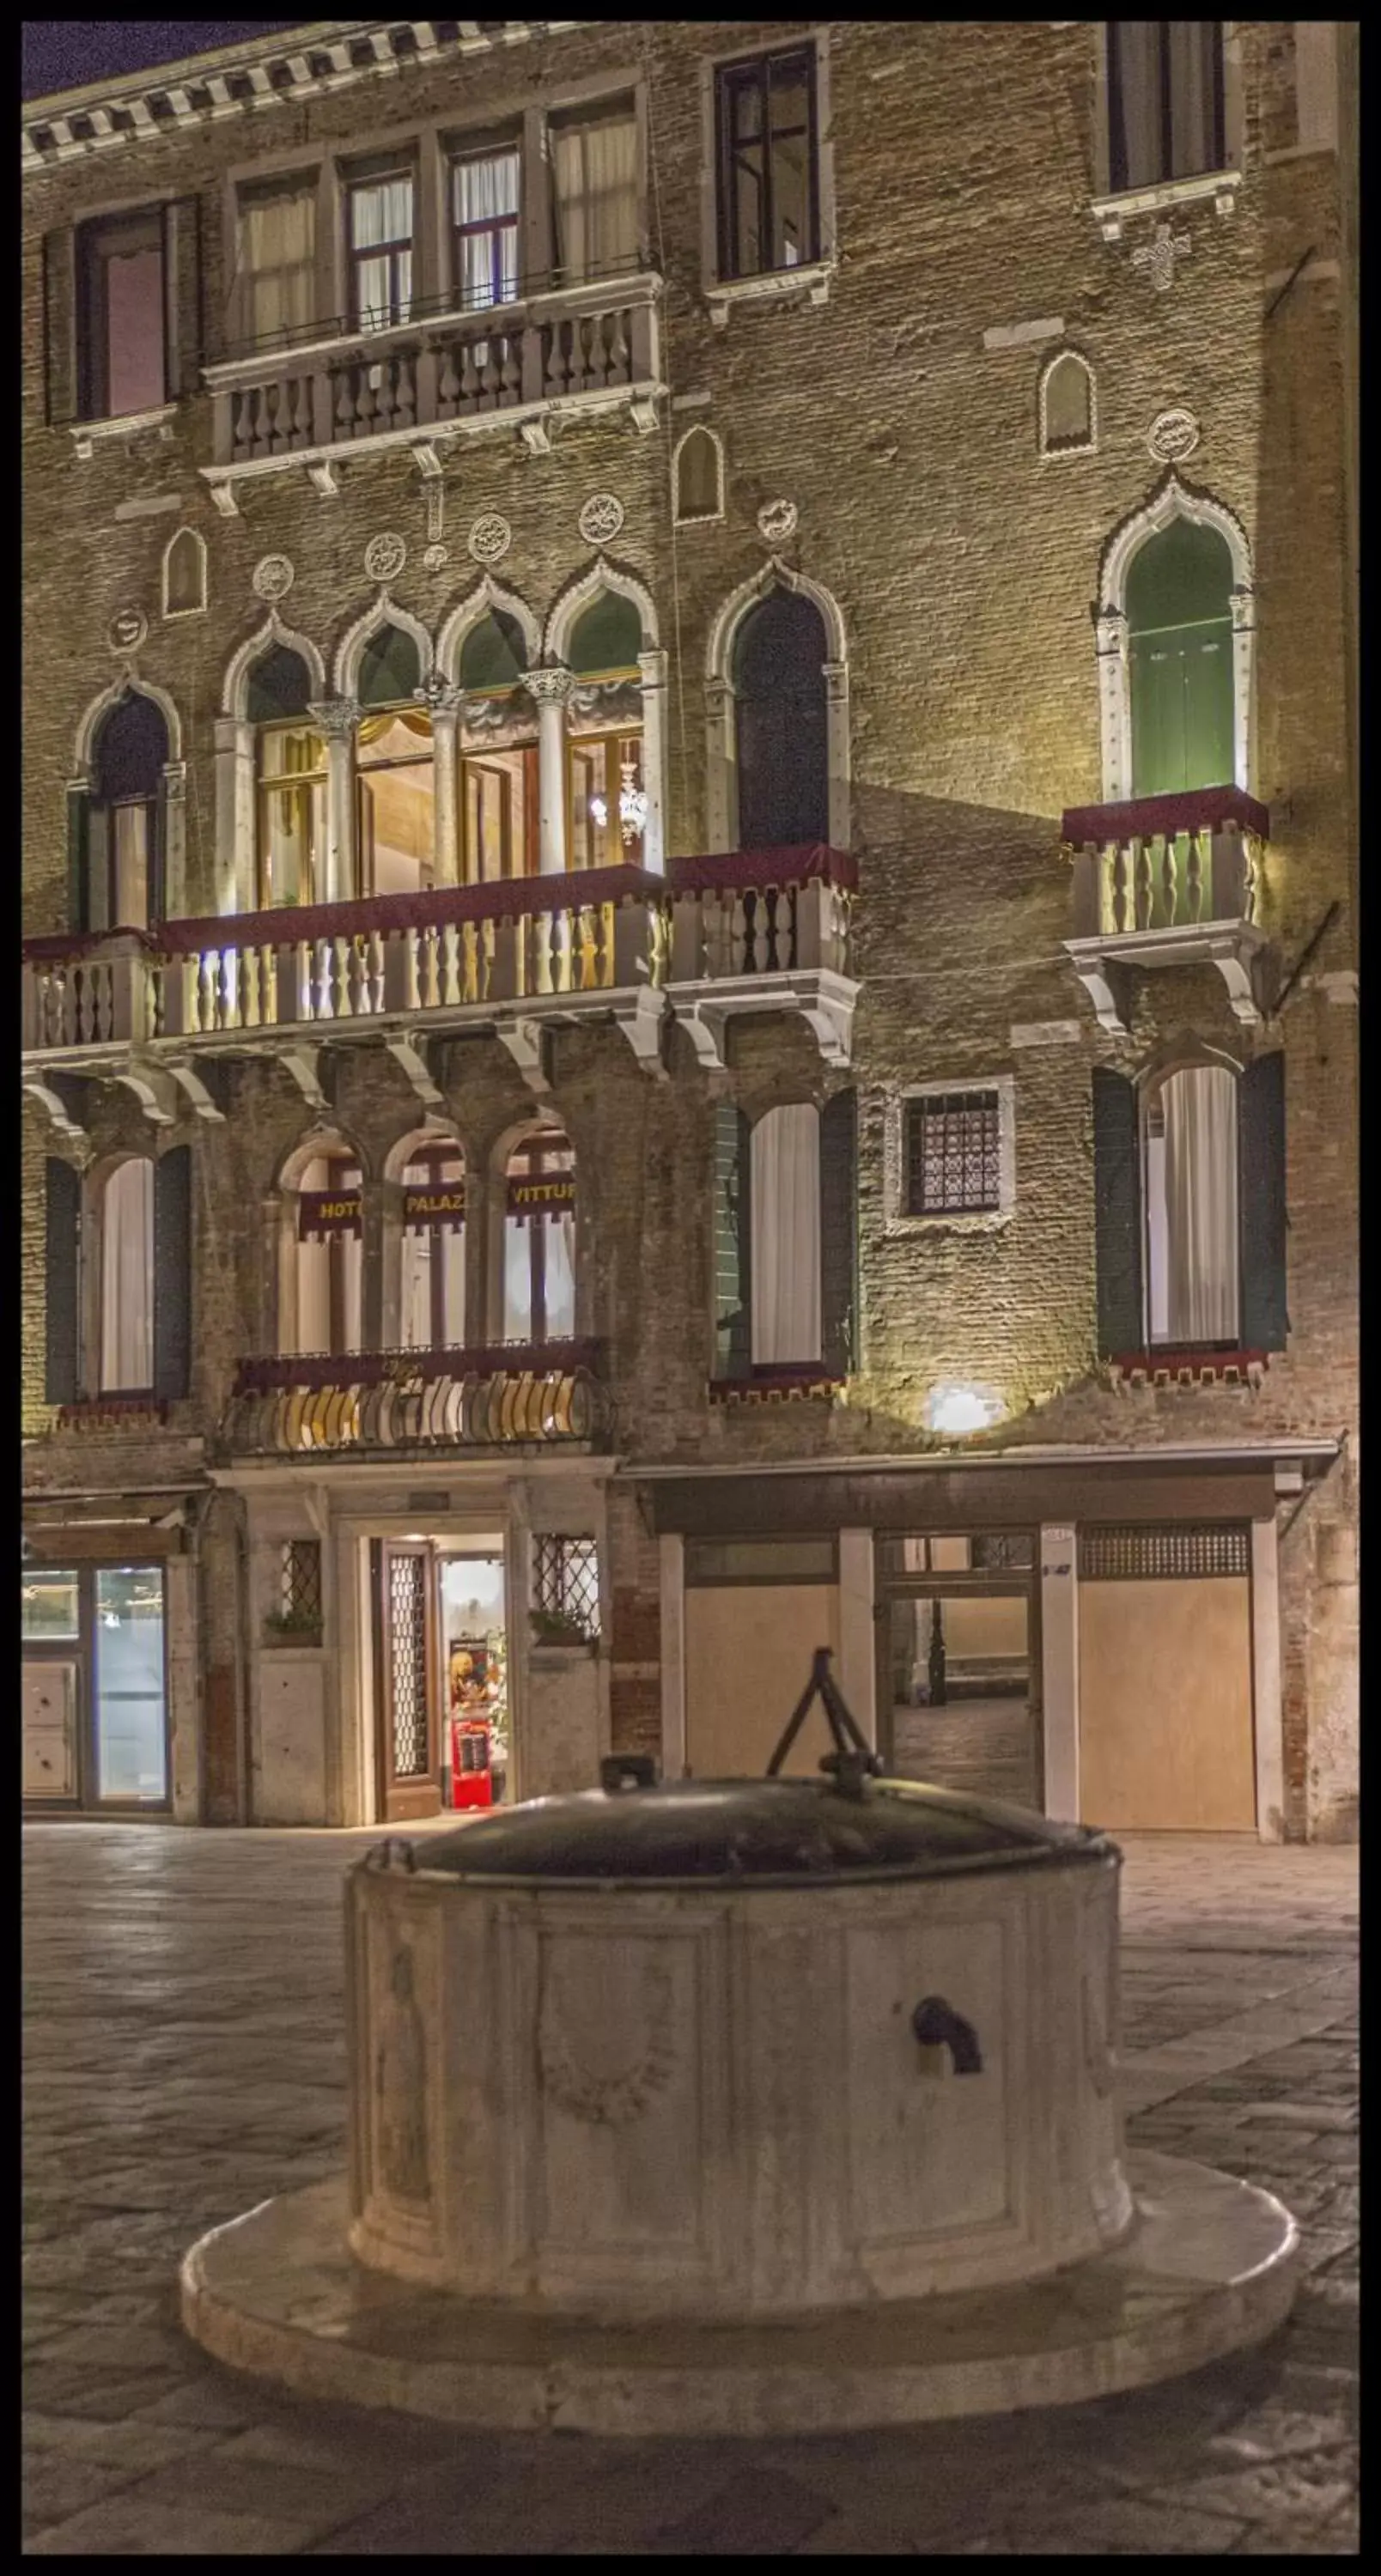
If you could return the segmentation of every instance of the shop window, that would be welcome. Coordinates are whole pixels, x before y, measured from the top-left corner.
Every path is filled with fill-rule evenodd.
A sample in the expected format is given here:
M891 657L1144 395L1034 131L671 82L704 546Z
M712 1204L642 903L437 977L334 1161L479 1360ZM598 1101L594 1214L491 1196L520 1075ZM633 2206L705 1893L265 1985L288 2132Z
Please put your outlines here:
M985 1213L999 1209L1002 1203L1000 1099L996 1089L919 1095L905 1102L903 1212L911 1217Z
M347 236L351 325L363 331L381 331L408 321L412 305L414 185L411 171L395 171L357 179L347 190Z
M618 101L553 119L550 125L554 274L564 284L623 274L638 267L640 257L637 124L632 102Z
M362 1348L362 1181L358 1164L343 1149L311 1157L289 1192L296 1220L291 1269L292 1293L282 1320L282 1346L286 1353L332 1356L357 1352Z
M1163 530L1145 540L1132 559L1126 584L1131 708L1133 796L1141 798L1230 783L1234 777L1234 680L1231 599L1233 572L1228 543L1218 531L1177 515Z
M99 1567L95 1571L92 1646L97 1794L102 1801L162 1805L168 1794L166 1730L164 1580L161 1566L147 1565L134 1567Z
M164 617L170 619L201 613L206 609L206 551L204 541L199 532L190 528L180 528L173 536L165 550L162 571L162 600Z
M78 417L88 420L125 417L162 407L169 390L165 209L153 208L81 224L76 235Z
M132 1157L118 1164L105 1180L99 1203L100 1299L99 1386L102 1393L148 1391L154 1384L154 1163L146 1157Z
M812 1104L783 1104L752 1122L732 1102L719 1103L716 1123L715 1230L716 1375L745 1376L753 1369L821 1365L841 1377L854 1366L857 1306L856 1095L850 1090L833 1095L820 1114Z
M462 825L465 881L475 883L536 874L539 866L539 786L534 711L524 689L526 649L521 627L509 613L494 608L467 631L460 651L458 677L466 696L466 747L462 760Z
M400 1342L407 1348L458 1349L464 1346L465 1164L459 1147L444 1141L417 1145L403 1172L403 1222L400 1246Z
M510 302L518 297L520 262L520 152L516 144L456 158L451 165L451 215L453 235L453 281L457 302L467 311Z
M316 265L317 178L315 173L242 190L238 202L236 239L239 328L243 341L256 346L288 342L314 328L317 318Z
M820 257L814 50L805 45L721 67L716 74L719 275L726 280L791 269Z
M162 832L165 766L169 757L168 729L162 712L150 697L132 690L105 716L95 740L89 790L76 815L74 916L81 929L93 932L125 928L147 928L162 910Z
M723 485L723 449L717 434L698 423L685 433L676 450L673 466L674 518L678 526L722 518L724 508Z
M567 776L567 821L569 866L576 871L642 861L648 804L643 767L639 654L642 643L641 619L634 603L620 594L602 590L584 610L572 629L567 659L577 678L568 713Z
M534 1535L532 1542L532 1613L536 1642L586 1642L598 1637L600 1629L598 1553L595 1538L558 1535Z
M560 1131L546 1129L517 1143L509 1156L505 1176L504 1291L504 1339L521 1345L569 1340L575 1333L575 1157L568 1140Z
M1041 374L1039 394L1040 451L1047 456L1090 450L1095 444L1095 384L1092 369L1079 353L1067 350L1052 357Z
M1267 1352L1284 1348L1289 1327L1286 1305L1285 1145L1283 1055L1261 1056L1240 1074L1221 1064L1196 1064L1166 1073L1139 1093L1131 1082L1106 1068L1095 1068L1093 1082L1099 1350L1107 1358L1159 1346L1186 1349L1224 1347Z
M829 788L825 665L828 649L823 619L812 601L797 593L776 588L746 614L736 638L733 665L737 754L740 848L747 850L782 845L829 842Z
M258 660L248 675L246 709L256 731L256 898L259 909L306 906L318 901L326 846L326 755L324 741L309 720L310 678L304 659L285 646L276 646Z
M1144 188L1223 169L1225 159L1223 22L1106 22L1109 129L1109 181L1114 192Z

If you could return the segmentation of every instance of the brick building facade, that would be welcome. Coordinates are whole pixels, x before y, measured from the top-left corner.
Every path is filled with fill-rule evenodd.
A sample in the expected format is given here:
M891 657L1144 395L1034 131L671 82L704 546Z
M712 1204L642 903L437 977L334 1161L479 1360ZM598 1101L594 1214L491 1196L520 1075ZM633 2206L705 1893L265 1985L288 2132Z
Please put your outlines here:
M589 1783L607 1750L653 1752L671 1772L761 1768L822 1641L891 1757L979 1777L982 1741L1017 1745L1000 1785L1106 1822L1347 1837L1356 1809L1355 30L1326 25L345 23L36 104L25 115L25 1786L50 1811L161 1809L187 1821L360 1823L425 1813L442 1793L455 1709L499 1716L508 1795Z

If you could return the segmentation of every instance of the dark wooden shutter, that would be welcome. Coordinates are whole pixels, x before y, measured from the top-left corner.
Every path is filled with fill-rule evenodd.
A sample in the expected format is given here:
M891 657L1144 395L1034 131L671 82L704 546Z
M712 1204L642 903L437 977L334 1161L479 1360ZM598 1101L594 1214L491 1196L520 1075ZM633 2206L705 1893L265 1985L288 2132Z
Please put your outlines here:
M85 933L91 926L89 915L88 828L90 808L87 791L69 789L67 803L68 890L67 910L69 930Z
M203 360L203 294L201 248L201 205L199 197L190 197L167 205L164 216L165 298L167 338L166 381L170 399L195 393Z
M76 417L73 232L71 226L62 226L47 234L43 242L43 305L45 420L49 426L68 426Z
M821 1300L823 1356L827 1368L839 1375L849 1375L857 1366L858 1267L857 1258L857 1094L852 1088L835 1093L826 1104L820 1119L821 1257Z
M191 1149L183 1146L164 1153L155 1166L154 1244L154 1391L159 1397L175 1400L185 1397L189 1390L191 1334Z
M1144 1344L1142 1273L1142 1225L1139 1140L1139 1106L1134 1085L1116 1071L1095 1067L1092 1074L1097 1294L1097 1345L1100 1358L1140 1350Z
M70 1404L77 1400L80 1382L80 1268L81 1180L75 1169L57 1157L46 1160L45 1318L46 1322L45 1398L49 1404Z
M1248 1350L1284 1350L1288 1334L1286 1250L1287 1218L1286 1200L1284 1054L1278 1051L1259 1058L1245 1069L1239 1088L1239 1197L1241 1240L1242 1344Z
M721 1101L716 1106L714 1197L715 1330L715 1366L718 1377L746 1376L751 1366L751 1278L749 1121L733 1102Z

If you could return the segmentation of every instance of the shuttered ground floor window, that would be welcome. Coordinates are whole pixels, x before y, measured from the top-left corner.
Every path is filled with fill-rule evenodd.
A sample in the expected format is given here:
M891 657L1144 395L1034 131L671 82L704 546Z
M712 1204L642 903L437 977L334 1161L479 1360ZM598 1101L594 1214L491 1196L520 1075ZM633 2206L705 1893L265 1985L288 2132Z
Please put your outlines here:
M25 1568L21 1580L23 1789L26 1799L74 1807L163 1808L168 1802L165 1576L161 1563L83 1566L72 1568Z

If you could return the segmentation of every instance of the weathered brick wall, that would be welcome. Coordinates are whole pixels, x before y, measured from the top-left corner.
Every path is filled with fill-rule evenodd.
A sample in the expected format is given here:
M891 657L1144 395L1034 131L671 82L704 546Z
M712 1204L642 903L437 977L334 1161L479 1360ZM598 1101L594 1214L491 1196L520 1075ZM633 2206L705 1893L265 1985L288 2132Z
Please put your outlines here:
M397 528L410 550L393 595L434 632L478 576L464 549L472 518L499 509L514 528L502 575L541 614L591 559L575 522L589 493L616 490L627 514L611 556L649 585L670 654L668 848L705 847L703 667L716 611L766 560L756 510L782 496L799 512L785 555L838 600L848 635L859 972L861 1371L844 1404L709 1409L711 1088L677 1037L666 1082L648 1079L615 1031L557 1031L553 1094L580 1156L588 1325L611 1342L622 1448L631 1458L762 1458L924 1448L924 1398L946 1376L992 1384L1010 1409L994 1448L1016 1441L1205 1442L1337 1434L1355 1415L1355 1014L1302 981L1276 1025L1242 1028L1213 969L1141 976L1126 1040L1100 1033L1059 944L1071 927L1059 812L1102 796L1092 611L1106 542L1161 480L1145 440L1157 412L1183 405L1202 433L1182 476L1237 514L1257 576L1254 789L1274 810L1262 913L1287 975L1336 901L1311 973L1352 963L1345 662L1348 611L1337 161L1295 155L1292 29L1241 22L1245 181L1231 216L1191 203L1172 219L1189 244L1164 295L1129 258L1150 227L1105 244L1092 217L1095 29L1090 25L841 23L830 38L840 265L825 306L738 308L716 329L700 292L700 61L790 29L725 25L601 25L145 146L30 181L25 259L25 905L33 931L65 921L63 792L83 711L120 668L103 641L111 614L134 604L150 619L138 670L174 695L185 727L189 909L212 905L214 716L226 663L263 617L249 578L263 553L288 553L297 575L283 614L328 657L374 594L361 560L370 534ZM216 514L195 468L210 457L210 403L184 403L171 428L77 458L69 432L42 424L41 247L45 229L106 204L197 188L204 198L205 306L214 333L227 301L220 176L250 154L364 136L444 107L478 123L600 70L649 79L672 393L710 397L641 437L626 425L569 423L539 460L502 429L445 452L446 567L427 572L424 486L401 456L347 459L331 500L294 473L255 481L234 521ZM1188 1032L1242 1059L1280 1044L1286 1051L1291 1342L1259 1390L1116 1394L1095 1372L1090 1066L1135 1069ZM265 1212L282 1159L313 1124L284 1070L249 1062L231 1072L227 1124L189 1123L198 1174L195 1429L219 1410L236 1357L271 1345L272 1289ZM888 1234L883 1213L883 1103L899 1084L1015 1077L1017 1204L998 1230ZM1290 1828L1334 1830L1345 1803L1342 1613L1326 1614L1304 1525L1287 1541L1282 1579ZM652 1729L656 1554L622 1506L611 1517L617 1743ZM985 330L1050 317L1097 372L1097 452L1042 460L1036 449L1039 346L984 350ZM439 1080L475 1171L530 1102L506 1053L487 1039L444 1046ZM422 1112L393 1061L375 1049L341 1054L332 1116L372 1174ZM749 1108L832 1088L803 1024L765 1020L733 1031L729 1083ZM697 418L727 442L725 518L672 533L670 445ZM42 1121L24 1142L25 1408L41 1429ZM204 620L161 623L157 567L179 515L207 538L211 604ZM88 1099L95 1150L141 1134L134 1102L108 1089ZM81 1467L146 1474L160 1446L82 1440ZM35 1477L74 1483L75 1440L49 1437L29 1453ZM1077 1042L1014 1046L1014 1025L1076 1020ZM117 520L117 507L164 492L180 511ZM1312 1708L1331 1748L1311 1771ZM1280 285L1311 247L1312 263L1281 302Z

